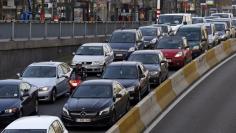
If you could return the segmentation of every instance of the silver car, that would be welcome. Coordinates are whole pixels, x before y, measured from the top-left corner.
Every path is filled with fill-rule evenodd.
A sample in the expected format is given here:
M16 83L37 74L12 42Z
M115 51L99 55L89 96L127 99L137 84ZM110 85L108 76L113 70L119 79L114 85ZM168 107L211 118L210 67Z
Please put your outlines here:
M86 70L86 72L97 73L102 73L104 69L109 63L113 62L114 58L114 54L109 44L105 43L86 43L79 47L78 50L74 53L74 56L72 60L72 65L82 64L82 68L83 66Z
M34 63L29 65L24 71L22 75L20 74L17 75L23 80L38 87L39 88L38 95L39 100L44 101L51 101L52 103L55 102L56 98L67 93L69 90L69 85L68 78L72 70L66 63L60 62L40 62L38 63Z

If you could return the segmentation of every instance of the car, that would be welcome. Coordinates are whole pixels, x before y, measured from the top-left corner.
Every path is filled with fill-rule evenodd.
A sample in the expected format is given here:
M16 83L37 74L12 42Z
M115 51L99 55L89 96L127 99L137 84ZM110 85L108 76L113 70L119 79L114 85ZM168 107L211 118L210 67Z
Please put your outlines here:
M230 35L226 33L228 33L227 30L228 32L227 28L227 24L224 22L214 22L216 29L216 34L219 35L219 39L220 41L224 41L230 38Z
M114 52L114 56L115 60L127 60L130 54L136 50L139 50L144 48L144 39L140 30L134 29L118 29L113 32L108 42L109 42L110 45Z
M192 24L203 23L205 23L205 21L204 17L192 17Z
M163 54L167 60L169 64L170 67L178 67L178 68L182 67L186 64L190 62L191 62L192 58L192 50L191 50L187 40L185 37L179 36L169 36L171 37L166 37L160 40L159 44L157 48L157 49L161 50Z
M109 44L107 43L87 43L82 45L81 45L75 53L74 54L73 52L74 56L72 60L72 65L82 64L82 65L86 70L87 73L102 73L106 66L108 64L114 61L114 53Z
M207 31L208 35L208 43L210 48L211 48L219 44L219 36L216 32L216 28L214 23L205 23L205 25L207 29L208 33Z
M221 18L225 18L232 19L234 17L232 13L212 13L211 16L216 16Z
M37 114L38 112L38 89L34 86L28 83L21 80L16 80L11 79L7 80L0 80L0 123L3 124L8 124L20 117L28 115Z
M208 36L206 26L205 28L204 24L194 24L190 25L187 25L180 27L176 33L177 37L178 36L186 37L188 41L189 45L192 50L192 57L195 58L197 57L208 50L209 47L208 42Z
M23 117L16 120L7 126L2 132L3 133L68 133L67 129L65 127L62 122L58 117L54 116L26 116L28 117Z
M108 65L104 72L102 76L103 79L108 79L115 80L121 83L129 92L130 96L130 100L138 103L145 94L150 92L149 76L149 72L144 66L141 62L132 62L126 61L128 62L114 62Z
M43 62L33 63L28 66L24 71L22 74L17 74L21 80L25 81L29 83L38 87L39 89L38 93L38 97L40 101L49 101L53 103L55 102L57 97L61 96L67 93L70 87L68 78L70 75L72 70L70 66L69 67L66 63L60 62L55 62L49 61L51 62Z
M192 18L191 14L185 13L174 13L172 14L162 14L160 15L157 23L160 24L166 24L170 25L174 33L178 30L178 28L182 26L183 25L193 24L192 23Z
M141 62L149 72L150 81L149 82L150 84L157 85L161 84L164 80L168 78L168 63L166 59L163 55L163 53L159 50L140 50L132 53L129 58L128 61L134 61Z
M66 126L70 127L71 126L110 126L112 125L127 112L128 112L130 107L129 94L127 90L118 82L113 80L100 79L96 80L89 80L85 81L79 86L76 89L68 100L65 104L63 108L62 115L62 120Z
M141 26L143 27L139 27L139 29L142 33L144 40L144 48L147 49L153 49L157 46L159 37L161 36L161 29L157 27L149 26Z
M208 16L204 17L206 23L210 23L214 20L212 19L221 18L219 16Z
M236 18L233 18L232 21L232 27L236 29ZM236 32L235 35L236 37Z
M163 30L161 30L162 32L162 36L167 36L171 34L172 33L172 29L170 25L166 24L152 24L153 27L159 27Z
M213 22L225 22L227 25L227 29L226 30L227 32L225 33L229 34L230 37L234 38L235 36L236 30L235 32L235 27L233 27L232 23L232 19L228 18L221 18L217 19L214 19Z

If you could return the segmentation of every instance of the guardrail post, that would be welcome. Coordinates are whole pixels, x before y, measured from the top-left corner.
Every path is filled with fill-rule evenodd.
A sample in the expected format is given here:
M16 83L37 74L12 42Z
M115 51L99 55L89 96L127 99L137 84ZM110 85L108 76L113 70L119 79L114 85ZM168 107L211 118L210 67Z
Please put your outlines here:
M14 21L10 22L12 23L11 28L12 26L11 31L11 39L13 42L14 38L15 33L14 35L15 29L15 22Z
M31 40L32 36L32 24L30 20L29 25L29 40Z
M84 22L84 39L86 37L87 33L87 22Z
M75 25L73 20L72 25L72 38L74 38L75 32Z
M45 27L44 32L44 39L48 38L47 37L47 22L45 20L44 25L44 29Z
M61 22L59 22L59 37L58 38L60 39L62 35L62 29Z

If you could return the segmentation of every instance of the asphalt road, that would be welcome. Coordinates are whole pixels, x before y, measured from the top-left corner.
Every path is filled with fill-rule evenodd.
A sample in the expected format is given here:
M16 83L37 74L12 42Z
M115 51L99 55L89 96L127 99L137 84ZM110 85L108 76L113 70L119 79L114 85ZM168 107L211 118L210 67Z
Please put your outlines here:
M236 88L235 90L236 82L236 77L235 79L236 71L235 67L236 65L236 55L235 57L219 68L211 74L186 96L151 130L151 133L236 133L236 127L235 125L236 121L236 108L235 104L236 98Z

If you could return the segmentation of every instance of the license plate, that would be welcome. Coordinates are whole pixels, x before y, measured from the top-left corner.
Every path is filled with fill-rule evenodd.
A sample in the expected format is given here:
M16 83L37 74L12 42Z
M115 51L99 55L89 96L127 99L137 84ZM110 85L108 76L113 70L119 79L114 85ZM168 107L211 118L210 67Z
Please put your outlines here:
M86 123L87 122L91 122L91 119L76 119L76 122L82 122Z
M167 59L167 62L172 62L172 60L171 59Z
M121 54L116 54L116 56L124 56Z

